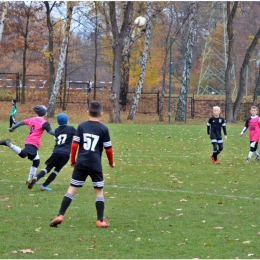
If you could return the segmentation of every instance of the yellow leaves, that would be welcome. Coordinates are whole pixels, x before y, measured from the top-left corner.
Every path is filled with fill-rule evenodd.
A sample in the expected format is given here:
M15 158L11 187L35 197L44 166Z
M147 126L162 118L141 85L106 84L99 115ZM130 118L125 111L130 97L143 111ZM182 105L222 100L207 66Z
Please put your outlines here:
M25 254L26 253L32 253L33 255L34 251L30 248L28 249L21 249L20 252Z
M220 226L216 226L213 228L219 230L225 228Z

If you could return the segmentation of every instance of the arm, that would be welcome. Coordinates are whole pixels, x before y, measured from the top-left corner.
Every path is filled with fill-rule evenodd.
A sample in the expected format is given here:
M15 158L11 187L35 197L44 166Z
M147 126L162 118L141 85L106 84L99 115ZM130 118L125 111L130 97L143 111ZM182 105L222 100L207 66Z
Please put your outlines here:
M247 131L248 127L248 122L250 121L247 120L243 129L241 133L240 132L240 137Z
M79 145L78 143L74 142L73 142L71 146L71 159L70 157L71 166L73 166L76 162L76 155Z
M111 168L115 167L115 165L113 157L113 151L112 147L108 148L105 148L106 153L109 163L110 167L113 167Z
M55 135L55 130L52 130L50 125L49 122L45 122L42 127L42 128L48 132L49 134L54 135Z
M10 128L9 127L9 132L13 132L14 130L15 129L23 125L25 125L24 121L21 121L19 122L15 125Z
M224 121L222 125L222 126L225 138L226 141L227 139L227 134L226 125Z

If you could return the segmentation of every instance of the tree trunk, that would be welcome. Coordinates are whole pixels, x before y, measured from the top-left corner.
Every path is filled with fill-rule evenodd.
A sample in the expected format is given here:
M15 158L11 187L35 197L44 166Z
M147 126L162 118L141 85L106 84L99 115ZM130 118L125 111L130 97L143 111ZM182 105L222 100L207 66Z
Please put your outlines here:
M113 56L114 54L113 63L113 71L112 86L110 96L110 105L109 118L109 122L114 123L121 123L120 114L119 96L120 90L121 80L122 74L121 70L122 56L124 43L124 39L126 34L127 28L130 18L130 11L134 3L130 1L126 2L124 9L123 22L119 33L118 29L116 16L115 3L113 0L109 4L109 11L113 37Z
M53 34L53 26L51 22L51 10L55 4L54 2L52 6L50 9L49 3L48 1L44 1L44 3L46 7L46 17L48 30L49 34L48 45L48 50L49 68L49 72L48 87L49 85L48 92L48 98L50 99L54 83L54 75L55 71L54 64L54 53Z
M8 1L4 3L3 6L2 14L0 22L0 41L2 41L2 36L4 28L4 22L7 11L7 10L9 3Z
M95 40L94 46L95 44L94 60L94 92L93 99L96 100L96 91L97 75L97 48L98 50L97 42L98 32L97 11L97 3L95 0L95 35L94 42Z
M231 13L230 10L231 6L231 2L227 2L227 20L228 18L227 25L227 32L229 41L227 55L228 59L227 61L227 65L225 73L225 82L226 102L226 119L227 123L229 123L233 122L233 111L232 92L230 83L231 81L231 72L233 64L232 57L232 52L234 40L233 25L233 21L237 8L238 4L237 0L233 5Z
M174 20L172 16L168 29L168 31L166 37L166 43L164 60L163 65L163 73L162 84L162 88L159 100L159 120L160 122L164 121L163 113L165 96L166 90L166 81L167 69L168 69L167 65L169 49L169 41L172 25ZM171 13L172 15L172 12Z
M127 119L129 120L133 120L137 109L141 94L145 77L147 60L148 58L148 53L151 36L152 13L153 2L149 1L148 4L148 12L147 10L148 19L145 30L145 37L144 48L143 53L141 59L141 70L138 83L134 97L133 97L131 109L130 111Z
M69 37L69 33L70 29L73 6L72 2L67 2L67 17L65 34L62 43L59 61L58 69L55 82L51 96L49 101L47 113L47 117L54 117L55 110L55 106L57 95L59 92L62 76L63 73L66 60L66 54L68 46Z
M258 105L258 101L257 98L258 100L258 95L260 88L260 66L258 66L258 75L256 79L256 85L254 90L253 99L253 105L257 106Z
M187 101L188 89L190 78L190 73L192 58L192 53L193 49L196 30L196 23L195 14L197 7L197 3L192 1L189 7L189 23L188 38L185 50L185 56L186 54L184 68L182 76L182 84L180 92L179 99L177 106L177 110L175 120L178 121L186 121L186 113Z
M24 41L23 58L23 72L22 89L22 95L21 104L25 104L25 93L26 77L26 57L28 46L28 36L30 16L27 12L25 31L24 36Z
M239 111L242 100L245 94L246 73L246 70L252 53L258 42L258 40L260 37L260 26L259 28L246 53L244 59L242 66L240 70L239 86L238 91L237 97L234 104L233 113L233 118L234 122L236 122L238 111Z

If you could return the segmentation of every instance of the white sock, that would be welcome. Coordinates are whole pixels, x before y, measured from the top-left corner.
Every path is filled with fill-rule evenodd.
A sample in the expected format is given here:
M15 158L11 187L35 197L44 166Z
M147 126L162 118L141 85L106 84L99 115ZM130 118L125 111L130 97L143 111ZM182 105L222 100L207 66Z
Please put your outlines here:
M248 155L248 158L251 158L253 154L254 153L250 151Z
M33 166L31 166L29 176L28 177L28 181L29 181L33 178L37 171L37 168Z
M20 154L22 149L19 147L15 145L11 144L10 149L14 151L16 154Z

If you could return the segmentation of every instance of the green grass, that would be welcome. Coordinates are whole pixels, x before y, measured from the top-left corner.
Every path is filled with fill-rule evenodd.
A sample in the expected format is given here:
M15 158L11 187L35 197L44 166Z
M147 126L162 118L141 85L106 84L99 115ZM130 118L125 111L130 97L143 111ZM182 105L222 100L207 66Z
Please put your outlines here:
M109 125L115 158L116 168L112 169L108 167L105 153L103 157L103 169L105 177L106 206L105 215L112 227L105 229L95 228L96 214L93 189L90 180L79 190L65 216L65 221L57 228L50 228L49 223L57 214L64 194L67 190L72 171L68 164L51 185L53 192L41 192L38 184L30 191L25 184L31 162L19 157L6 147L0 147L0 205L1 209L0 242L0 258L25 258L80 259L87 258L96 259L106 258L117 259L128 258L145 259L158 258L163 259L176 258L180 259L195 258L238 258L243 259L260 258L260 238L257 234L260 229L259 209L260 187L260 163L253 161L249 164L245 163L249 149L249 142L247 134L239 139L239 134L244 125L228 125L228 141L224 141L224 150L219 156L220 165L213 165L210 158L212 147L206 132L206 122L202 125L155 125L113 124ZM7 123L0 123L0 139L10 138L21 147L27 134L28 128L24 126L12 133L7 132ZM44 162L51 154L54 142L53 137L45 133L43 137L40 151L41 163L40 169L44 166ZM21 249L33 249L33 254L20 252ZM52 124L53 129L58 125ZM7 201L2 200L9 197Z

